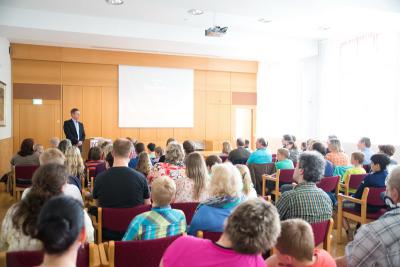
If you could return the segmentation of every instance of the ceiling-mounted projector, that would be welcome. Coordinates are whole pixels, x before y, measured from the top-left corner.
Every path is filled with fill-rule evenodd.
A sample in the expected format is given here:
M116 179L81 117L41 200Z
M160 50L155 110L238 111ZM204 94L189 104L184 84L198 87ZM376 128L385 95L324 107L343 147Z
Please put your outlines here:
M212 37L221 37L227 33L228 27L213 26L215 27L211 27L205 30L205 36Z

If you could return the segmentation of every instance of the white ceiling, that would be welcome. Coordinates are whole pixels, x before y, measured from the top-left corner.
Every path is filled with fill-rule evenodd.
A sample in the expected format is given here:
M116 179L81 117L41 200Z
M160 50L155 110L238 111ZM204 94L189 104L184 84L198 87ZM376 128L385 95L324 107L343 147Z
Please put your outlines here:
M400 0L225 0L126 0L122 6L110 6L103 0L0 0L0 36L4 36L15 42L124 50L135 50L152 52L186 54L260 60L277 60L282 58L305 57L317 54L317 40L329 38L343 38L366 32L400 31ZM215 24L229 27L227 35L221 38L204 37L204 29ZM187 9L196 8L206 11L202 16L188 15ZM257 21L260 17L273 21L265 25Z

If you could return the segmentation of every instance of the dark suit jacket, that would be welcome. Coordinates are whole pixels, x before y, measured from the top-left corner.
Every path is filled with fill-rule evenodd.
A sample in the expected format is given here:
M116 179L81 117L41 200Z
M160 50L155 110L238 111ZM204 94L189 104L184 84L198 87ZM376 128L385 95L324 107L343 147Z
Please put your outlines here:
M79 136L77 136L75 125L72 119L64 121L64 125L63 128L67 139L71 140L72 144L77 143L80 141L84 141L85 139L85 133L83 124L80 122L78 122L79 126Z

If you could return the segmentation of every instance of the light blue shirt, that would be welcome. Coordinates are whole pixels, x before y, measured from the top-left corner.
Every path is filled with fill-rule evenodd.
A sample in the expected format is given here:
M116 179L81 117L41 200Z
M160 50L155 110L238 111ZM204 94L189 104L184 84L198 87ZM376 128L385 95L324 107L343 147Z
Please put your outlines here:
M272 163L272 155L268 149L266 148L259 148L251 154L247 162L247 164L261 164Z
M365 156L364 159L363 165L367 165L371 164L371 156L375 153L370 149L372 148L365 148L365 149L361 151L364 155Z
M77 121L73 119L72 119L74 123L76 129L78 140L80 139L79 132L79 125L78 121Z

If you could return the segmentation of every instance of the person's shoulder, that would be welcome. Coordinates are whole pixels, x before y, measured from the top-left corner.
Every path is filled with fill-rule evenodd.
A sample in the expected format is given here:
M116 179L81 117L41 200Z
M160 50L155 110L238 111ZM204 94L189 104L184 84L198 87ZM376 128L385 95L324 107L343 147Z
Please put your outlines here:
M183 211L178 209L171 209L171 212L178 216L185 218L185 215Z
M315 265L312 266L331 267L336 267L336 263L332 256L325 250L316 248L314 251L314 253L317 257L317 261Z

